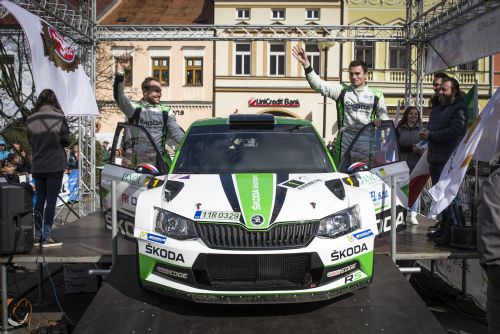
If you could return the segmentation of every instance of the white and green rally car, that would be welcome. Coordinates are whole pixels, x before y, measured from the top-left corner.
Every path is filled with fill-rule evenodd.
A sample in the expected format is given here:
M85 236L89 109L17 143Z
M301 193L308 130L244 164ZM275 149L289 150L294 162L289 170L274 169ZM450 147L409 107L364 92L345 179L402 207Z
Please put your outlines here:
M302 302L328 299L366 285L372 278L374 237L390 227L390 175L398 178L398 222L403 223L407 198L408 170L405 162L398 162L398 151L392 123L388 122L379 128L368 126L361 132L341 166L349 166L352 159L365 162L363 170L353 170L351 174L337 172L330 155L312 125L308 121L265 115L231 115L228 119L218 118L195 122L188 131L173 161L161 156L148 135L140 126L119 124L112 151L119 148L122 156L113 156L102 172L101 190L102 206L110 212L110 180L117 180L121 231L137 239L139 280L144 288L201 302L214 303L261 303Z

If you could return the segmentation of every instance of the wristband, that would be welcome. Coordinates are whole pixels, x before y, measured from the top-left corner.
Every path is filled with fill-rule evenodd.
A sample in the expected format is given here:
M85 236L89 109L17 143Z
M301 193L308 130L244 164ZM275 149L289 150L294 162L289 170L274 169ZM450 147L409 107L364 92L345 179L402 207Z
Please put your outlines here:
M304 68L304 70L306 75L314 71L313 70L313 69L311 65L307 66L309 67Z

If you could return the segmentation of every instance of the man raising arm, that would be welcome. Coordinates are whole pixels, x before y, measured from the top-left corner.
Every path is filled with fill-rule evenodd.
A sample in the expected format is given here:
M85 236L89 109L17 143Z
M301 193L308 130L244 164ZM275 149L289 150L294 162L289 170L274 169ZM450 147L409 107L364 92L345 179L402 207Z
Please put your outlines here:
M368 72L367 64L362 61L355 60L350 63L349 68L350 85L329 83L324 81L315 73L310 64L306 52L300 45L295 45L292 50L293 56L303 65L307 79L311 88L317 92L336 101L337 111L337 118L339 131L337 137L334 153L334 160L338 167L339 163L360 129L371 122L376 126L380 126L382 120L388 119L384 97L382 93L374 89L368 87L366 83Z
M144 126L150 134L162 154L165 154L165 142L168 134L178 145L182 140L184 133L176 121L175 116L172 112L170 107L161 104L160 100L162 92L160 82L156 79L148 76L142 83L142 87L143 98L137 102L133 102L128 99L124 92L124 74L125 70L130 64L131 57L127 54L123 54L118 59L118 68L113 85L114 100L118 103L120 109L126 116L130 124L136 124Z

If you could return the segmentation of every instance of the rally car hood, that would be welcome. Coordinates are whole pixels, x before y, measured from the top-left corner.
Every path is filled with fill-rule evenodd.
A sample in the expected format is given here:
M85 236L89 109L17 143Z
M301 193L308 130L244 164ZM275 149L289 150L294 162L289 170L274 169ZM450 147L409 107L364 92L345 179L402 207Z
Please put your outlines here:
M241 174L206 175L198 174L181 175L177 174L169 175L163 192L162 207L169 211L192 220L201 221L229 221L245 225L247 229L266 229L277 223L284 222L318 220L350 206L348 192L355 190L341 183L347 175L339 173L304 174L246 173ZM170 195L165 197L165 191Z

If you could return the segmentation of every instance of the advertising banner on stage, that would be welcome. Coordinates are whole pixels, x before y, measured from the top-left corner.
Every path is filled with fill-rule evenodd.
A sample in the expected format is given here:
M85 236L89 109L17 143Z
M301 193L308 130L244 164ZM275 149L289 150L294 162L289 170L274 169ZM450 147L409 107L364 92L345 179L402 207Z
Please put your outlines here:
M0 0L0 5L4 6L16 19L23 29L28 40L31 53L33 78L37 96L44 89L53 89L64 112L68 116L95 115L99 114L95 96L91 82L85 72L75 51L56 29L48 23L12 2L4 0Z
M430 41L425 69L425 73L432 73L443 70L451 66L469 63L475 60L500 52L500 14L500 7L497 7L485 15L480 16L458 28L450 31L445 34ZM438 25L435 29L439 29Z

